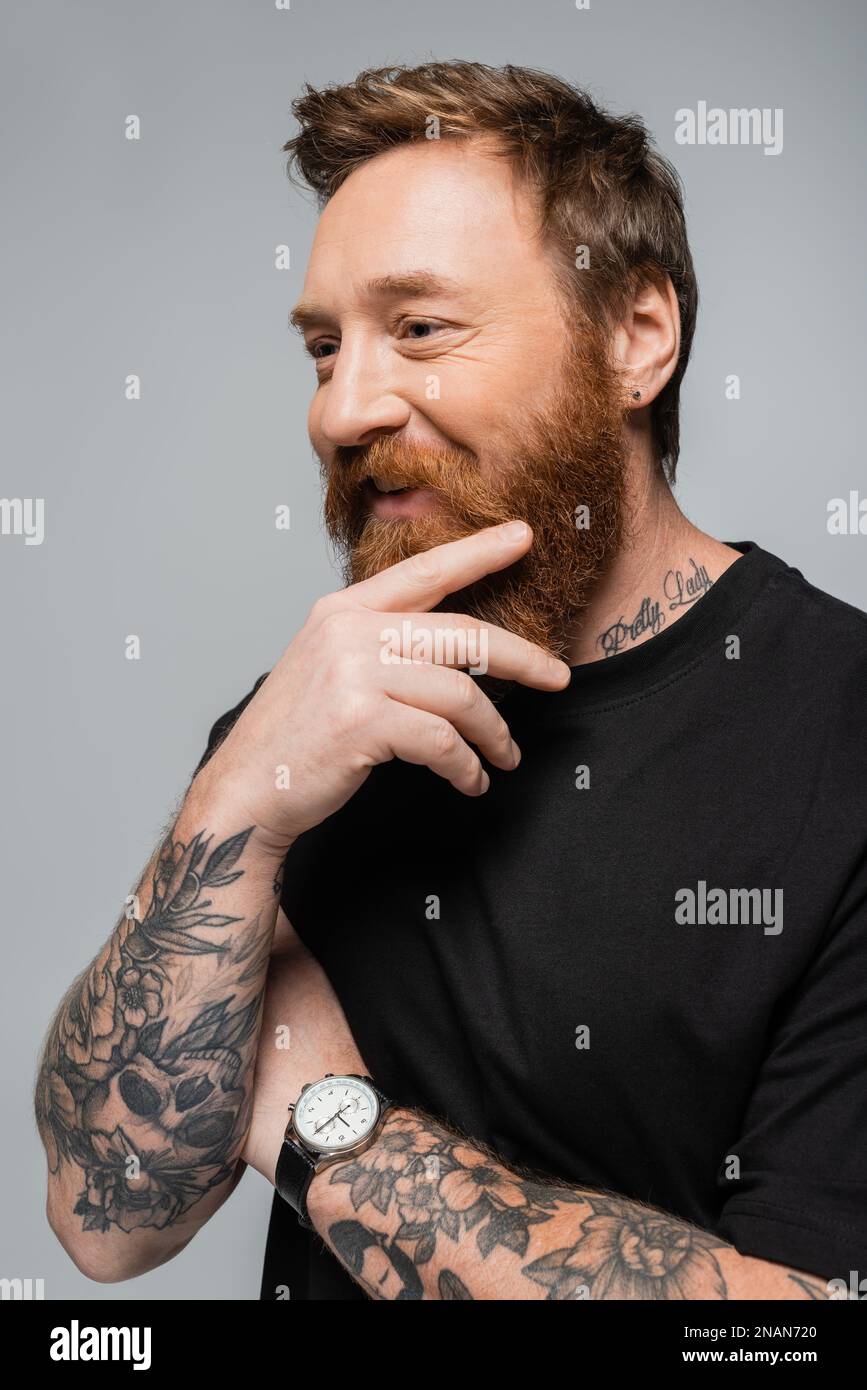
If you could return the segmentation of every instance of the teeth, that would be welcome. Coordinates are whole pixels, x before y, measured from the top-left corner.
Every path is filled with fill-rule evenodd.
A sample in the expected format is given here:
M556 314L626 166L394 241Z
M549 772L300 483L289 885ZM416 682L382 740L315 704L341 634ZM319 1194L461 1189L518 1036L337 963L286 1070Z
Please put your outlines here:
M375 488L381 493L388 494L407 490L406 485L399 484L387 479L379 479L373 478Z

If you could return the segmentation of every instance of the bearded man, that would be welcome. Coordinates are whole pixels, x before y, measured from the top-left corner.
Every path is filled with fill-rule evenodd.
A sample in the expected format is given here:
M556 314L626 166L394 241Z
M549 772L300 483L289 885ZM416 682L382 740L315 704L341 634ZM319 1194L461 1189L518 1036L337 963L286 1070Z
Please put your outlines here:
M455 62L365 72L351 85L304 93L286 152L323 207L301 300L292 313L317 373L308 429L325 478L325 523L346 560L346 586L319 601L274 668L216 725L173 828L152 859L111 942L67 998L46 1040L37 1105L49 1160L49 1220L68 1252L94 1280L125 1279L183 1249L252 1164L276 1186L261 1294L266 1299L818 1299L867 1260L865 1030L867 931L866 615L824 594L755 542L721 543L688 522L671 493L679 451L678 397L695 327L697 293L678 180L637 119L608 115L580 91L544 73Z

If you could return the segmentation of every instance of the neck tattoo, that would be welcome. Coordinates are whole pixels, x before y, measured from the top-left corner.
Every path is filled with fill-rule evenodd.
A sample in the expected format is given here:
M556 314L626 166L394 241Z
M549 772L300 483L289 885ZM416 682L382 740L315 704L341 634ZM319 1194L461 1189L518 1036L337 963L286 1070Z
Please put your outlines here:
M680 569L669 569L662 578L662 598L643 597L636 613L630 621L623 615L599 634L595 642L606 657L613 656L646 635L656 635L666 624L667 614L692 605L707 592L713 583L705 566L699 565L690 557L691 571L685 573Z

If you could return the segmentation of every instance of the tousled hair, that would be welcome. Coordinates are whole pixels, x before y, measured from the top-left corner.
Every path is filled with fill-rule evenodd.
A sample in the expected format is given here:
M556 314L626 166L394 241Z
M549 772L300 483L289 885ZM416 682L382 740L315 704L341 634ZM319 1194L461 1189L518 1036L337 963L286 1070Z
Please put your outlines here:
M285 143L289 176L313 188L322 207L359 165L397 146L429 138L485 140L494 152L505 155L537 199L540 234L554 253L554 270L565 301L594 323L612 328L642 283L670 278L679 306L681 341L675 372L651 406L654 448L667 478L673 482L679 454L679 390L691 349L698 306L698 289L686 232L682 184L672 164L655 148L643 122L635 115L615 116L602 109L586 92L548 73L513 65L496 68L476 62L453 61L368 69L350 83L317 89L309 85L291 107L300 131ZM589 248L589 267L577 269L575 256L580 245Z

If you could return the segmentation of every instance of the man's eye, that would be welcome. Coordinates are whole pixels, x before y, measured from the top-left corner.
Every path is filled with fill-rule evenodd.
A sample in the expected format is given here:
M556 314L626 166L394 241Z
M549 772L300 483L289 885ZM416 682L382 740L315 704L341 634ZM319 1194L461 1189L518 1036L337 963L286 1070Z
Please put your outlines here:
M316 360L324 360L325 356L332 355L336 350L336 344L329 342L315 343L308 348L309 354Z
M405 336L420 341L432 336L435 331L445 326L436 322L424 320L407 320L402 326Z

